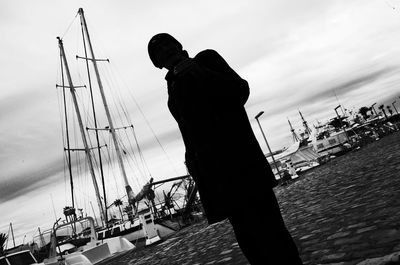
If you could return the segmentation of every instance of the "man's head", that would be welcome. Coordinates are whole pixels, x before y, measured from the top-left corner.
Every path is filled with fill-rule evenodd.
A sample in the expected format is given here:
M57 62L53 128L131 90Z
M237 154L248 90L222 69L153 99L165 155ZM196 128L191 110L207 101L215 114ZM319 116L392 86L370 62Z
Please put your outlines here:
M170 35L166 33L159 33L152 37L148 44L148 50L149 56L154 65L160 69L164 67L170 70L183 56L187 55L183 50L182 44L178 42L175 38Z

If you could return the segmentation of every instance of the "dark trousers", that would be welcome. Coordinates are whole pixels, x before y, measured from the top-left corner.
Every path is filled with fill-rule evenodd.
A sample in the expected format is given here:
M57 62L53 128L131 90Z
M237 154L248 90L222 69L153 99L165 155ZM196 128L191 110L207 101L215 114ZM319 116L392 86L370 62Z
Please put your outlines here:
M285 225L281 215L279 206L274 193L272 189L268 189L262 202L256 202L259 206L256 210L254 205L248 208L252 209L248 212L239 211L233 214L229 218L230 222L233 227L238 243L243 253L252 265L260 264L261 265L299 265L303 264L301 260L296 246L292 238Z

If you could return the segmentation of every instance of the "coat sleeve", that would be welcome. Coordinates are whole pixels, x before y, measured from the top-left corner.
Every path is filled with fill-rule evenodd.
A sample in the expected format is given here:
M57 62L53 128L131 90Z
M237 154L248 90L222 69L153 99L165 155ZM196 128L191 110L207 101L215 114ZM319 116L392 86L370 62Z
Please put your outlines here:
M228 64L223 58L220 54L213 50L205 50L196 55L195 59L198 64L203 67L214 83L213 87L217 87L211 92L218 98L226 102L233 102L238 103L242 106L245 104L249 96L249 87L248 82L240 77Z

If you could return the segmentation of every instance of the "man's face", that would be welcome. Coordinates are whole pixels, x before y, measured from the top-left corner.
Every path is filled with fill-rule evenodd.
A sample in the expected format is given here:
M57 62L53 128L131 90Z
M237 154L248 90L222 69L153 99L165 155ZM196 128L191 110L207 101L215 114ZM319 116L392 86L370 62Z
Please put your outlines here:
M182 50L173 42L166 40L165 41L161 41L156 47L154 51L155 51L155 56L159 64L160 65L170 70L170 69L174 64L181 56Z

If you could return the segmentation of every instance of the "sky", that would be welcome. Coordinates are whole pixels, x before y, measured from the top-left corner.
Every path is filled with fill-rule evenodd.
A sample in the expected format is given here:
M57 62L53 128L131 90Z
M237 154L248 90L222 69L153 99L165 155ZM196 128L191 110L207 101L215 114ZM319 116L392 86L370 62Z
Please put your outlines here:
M54 86L60 82L60 60L56 36L61 36L70 59L75 86L83 80L77 70L84 70L73 57L80 52L79 20L76 16L79 7L84 8L96 55L100 58L110 58L110 64L103 69L117 85L118 92L113 92L119 100L126 100L126 109L134 124L143 155L152 177L158 180L186 174L183 162L184 149L177 126L166 106L167 95L164 77L167 72L153 66L147 55L147 41L156 33L167 32L175 36L192 57L203 49L213 49L219 52L226 60L250 85L250 97L245 107L260 145L267 154L267 149L253 116L261 111L265 112L260 121L272 149L276 150L292 144L288 118L297 130L301 129L300 110L310 125L335 117L334 108L340 104L349 110L357 110L363 106L390 104L395 100L400 104L400 61L400 1L396 0L334 0L328 1L306 0L297 1L279 0L230 1L226 0L182 1L175 0L163 1L115 1L97 0L79 1L37 0L33 1L0 0L0 62L0 213L0 232L7 233L9 223L12 221L18 244L31 239L38 227L49 228L57 217L61 216L62 208L70 202L63 152L63 127L60 114L60 90ZM86 201L81 204L88 208L88 201L95 201L87 179L77 183L77 192ZM138 177L131 179L135 193L146 180ZM110 181L117 191L117 180ZM123 193L123 185L118 192L112 194ZM136 169L127 169L132 175Z

